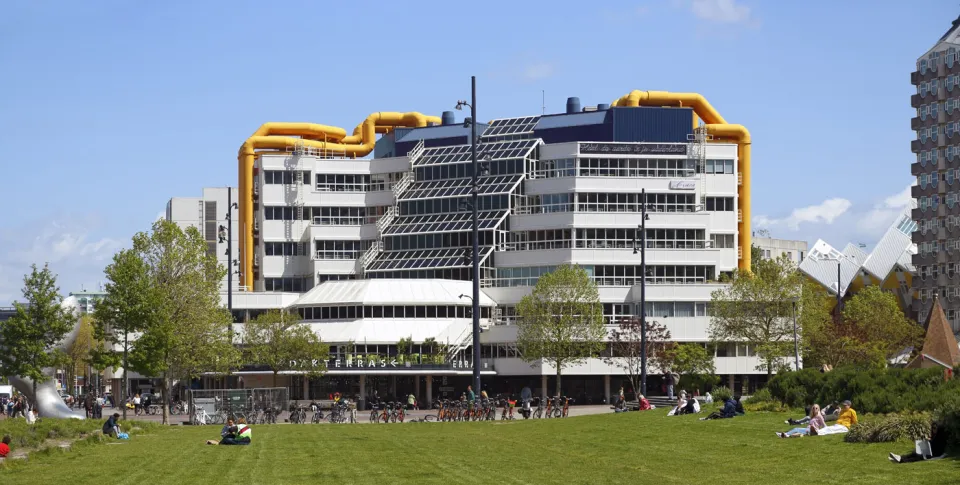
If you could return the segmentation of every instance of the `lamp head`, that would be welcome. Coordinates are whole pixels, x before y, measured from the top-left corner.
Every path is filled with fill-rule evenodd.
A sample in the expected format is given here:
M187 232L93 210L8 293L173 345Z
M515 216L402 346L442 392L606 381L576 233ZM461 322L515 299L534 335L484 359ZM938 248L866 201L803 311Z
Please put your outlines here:
M462 110L464 106L468 106L468 105L467 101L463 100L458 100L455 107L456 110Z

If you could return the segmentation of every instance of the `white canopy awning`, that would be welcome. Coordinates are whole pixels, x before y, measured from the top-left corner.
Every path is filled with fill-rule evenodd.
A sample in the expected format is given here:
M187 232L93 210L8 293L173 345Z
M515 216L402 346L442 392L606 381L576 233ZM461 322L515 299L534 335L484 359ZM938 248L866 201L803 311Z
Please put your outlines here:
M472 305L470 298L461 298L460 295L472 296L472 282L468 281L433 279L369 279L361 280L327 281L315 287L298 299L293 305L297 307L358 304L356 305ZM496 302L481 290L480 306L494 306Z
M440 344L458 344L471 336L472 322L467 319L368 319L362 320L325 323L309 323L312 330L319 335L324 342L333 344L351 342L357 345L368 344L396 344L400 339L411 338L416 343L420 343L429 338L433 338Z

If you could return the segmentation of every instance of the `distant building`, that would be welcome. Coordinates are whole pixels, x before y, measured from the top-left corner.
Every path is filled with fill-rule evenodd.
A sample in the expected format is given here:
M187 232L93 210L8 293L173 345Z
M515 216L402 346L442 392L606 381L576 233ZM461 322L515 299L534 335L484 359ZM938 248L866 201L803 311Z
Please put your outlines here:
M97 292L81 290L80 292L72 292L67 296L72 296L77 298L77 306L81 315L90 314L94 313L95 305L97 300L105 297L107 293L100 291L95 291Z
M808 249L808 243L805 241L780 239L764 237L753 237L753 245L759 248L764 259L775 259L781 255L785 255L798 266L805 259Z

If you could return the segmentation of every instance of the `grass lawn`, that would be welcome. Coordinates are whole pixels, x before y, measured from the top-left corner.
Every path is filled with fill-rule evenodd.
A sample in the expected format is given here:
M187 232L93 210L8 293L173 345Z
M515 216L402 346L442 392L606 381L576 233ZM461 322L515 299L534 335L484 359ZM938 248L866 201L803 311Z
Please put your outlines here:
M913 446L905 443L865 445L843 443L842 436L810 437L782 440L772 432L787 429L782 414L755 414L728 420L702 422L689 416L667 418L662 410L639 413L609 414L553 420L507 422L369 425L292 425L254 426L252 446L204 446L204 440L218 437L219 427L173 427L135 436L120 444L80 445L70 452L42 455L0 472L0 483L32 484L71 483L189 484L206 483L284 484L289 483L414 484L581 484L600 485L625 483L688 484L807 484L820 483L865 484L960 484L960 461L948 459L925 463L895 465L887 460L887 452L907 453Z

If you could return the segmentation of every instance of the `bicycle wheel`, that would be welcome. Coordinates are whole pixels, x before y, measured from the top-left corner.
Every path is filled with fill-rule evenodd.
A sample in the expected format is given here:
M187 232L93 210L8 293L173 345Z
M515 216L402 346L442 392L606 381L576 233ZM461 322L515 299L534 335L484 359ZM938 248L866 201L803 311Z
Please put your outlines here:
M379 419L379 415L376 410L372 410L369 417L369 421L373 423L378 423Z

